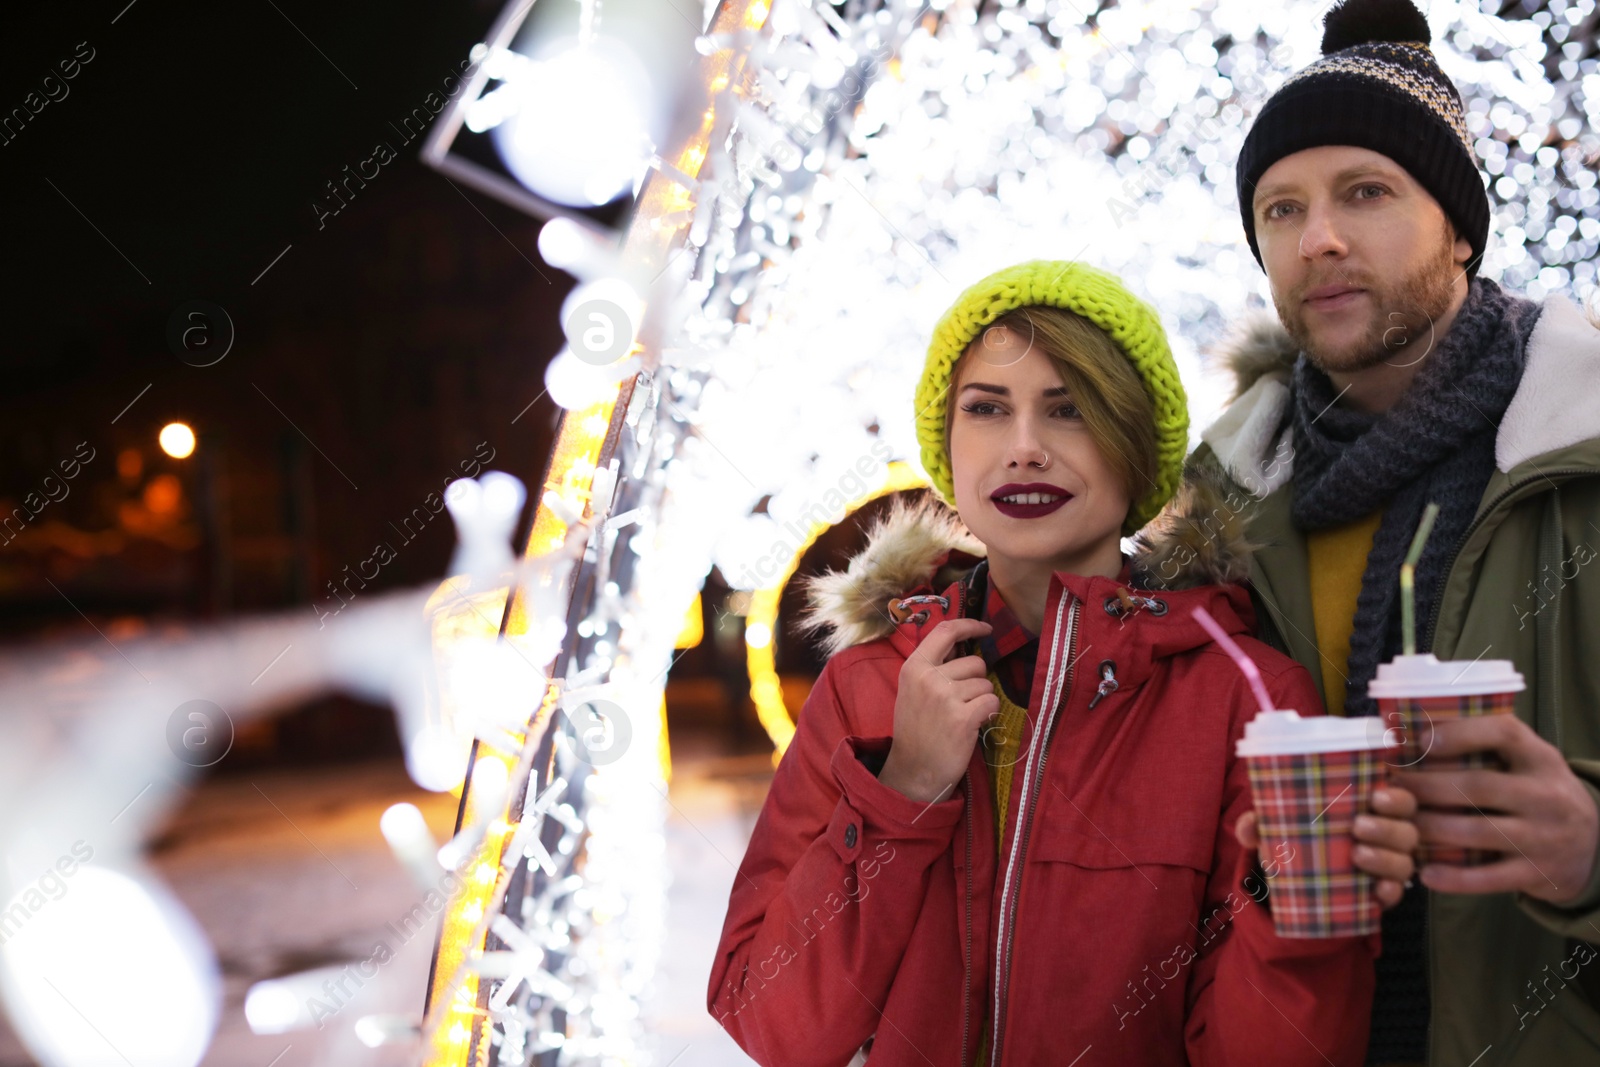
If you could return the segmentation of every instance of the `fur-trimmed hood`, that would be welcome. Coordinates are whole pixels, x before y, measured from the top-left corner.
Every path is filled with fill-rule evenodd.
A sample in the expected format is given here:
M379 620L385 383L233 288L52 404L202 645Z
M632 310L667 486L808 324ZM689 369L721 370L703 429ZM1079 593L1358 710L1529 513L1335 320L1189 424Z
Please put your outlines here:
M818 639L825 656L892 634L897 624L891 603L919 591L940 592L967 574L987 554L983 545L964 526L955 512L930 493L898 497L867 531L867 545L853 556L844 571L830 571L801 580L806 606L795 626L803 634L824 634ZM1131 588L1149 590L1178 590L1205 585L1242 582L1249 574L1252 545L1245 536L1244 498L1230 495L1216 480L1193 470L1171 502L1134 538L1135 552L1129 559Z
M1265 496L1288 481L1293 452L1287 415L1292 369L1300 351L1273 311L1255 310L1240 319L1231 336L1218 347L1214 355L1235 378L1235 390L1225 411L1202 433L1202 441L1211 448L1234 481L1256 496Z
M1600 437L1600 410L1591 399L1600 391L1600 322L1563 294L1546 296L1527 344L1526 361L1520 384L1497 429L1495 452L1497 469L1504 474L1525 463L1541 467L1540 457ZM1216 356L1235 377L1237 387L1227 409L1201 435L1233 482L1262 497L1284 486L1291 478L1294 450L1289 412L1291 371L1300 351L1271 310L1256 310L1242 318L1232 336L1217 349Z
M1285 382L1298 356L1299 348L1290 336L1275 313L1269 310L1255 309L1241 317L1230 336L1218 346L1216 354L1235 381L1235 388L1229 399L1230 404L1250 390L1259 381L1268 376Z

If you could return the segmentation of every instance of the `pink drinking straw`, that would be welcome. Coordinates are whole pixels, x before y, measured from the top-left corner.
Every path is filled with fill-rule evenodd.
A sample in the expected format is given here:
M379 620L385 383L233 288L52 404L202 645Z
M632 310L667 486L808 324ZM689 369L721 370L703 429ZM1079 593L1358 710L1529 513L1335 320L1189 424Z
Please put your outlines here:
M1203 607L1196 606L1192 611L1193 616L1228 654L1246 677L1260 705L1261 712L1271 712L1276 710L1273 701L1267 692L1256 665L1229 636Z

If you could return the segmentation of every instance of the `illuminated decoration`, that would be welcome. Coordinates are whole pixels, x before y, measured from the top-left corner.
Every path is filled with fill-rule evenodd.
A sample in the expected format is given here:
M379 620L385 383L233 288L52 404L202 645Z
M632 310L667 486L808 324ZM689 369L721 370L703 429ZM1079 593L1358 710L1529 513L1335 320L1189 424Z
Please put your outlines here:
M682 649L697 647L704 637L703 606L701 596L697 593L685 617L683 628L673 646Z
M546 1052L563 1064L647 1062L638 1004L660 950L664 901L664 681L683 643L684 619L713 565L748 602L746 642L756 706L780 753L794 731L772 667L779 590L816 534L871 498L921 482L897 461L917 455L911 403L931 325L970 281L1026 257L1081 258L1118 274L1162 313L1191 397L1196 434L1218 412L1231 384L1201 356L1248 310L1267 304L1267 282L1246 247L1234 199L1233 164L1250 118L1281 81L1319 56L1321 3L1133 1L1089 14L1068 0L852 2L729 0L697 41L696 81L675 133L654 156L620 249L560 219L540 241L581 283L561 311L567 344L546 372L550 394L565 411L526 549L530 559L579 546L582 558L509 596L500 633L441 637L440 660L473 663L462 642L490 639L526 658L528 675L548 680L519 723L513 672L441 699L456 721L475 724L458 834L479 846L467 887L447 908L423 1029L429 1065L527 1064ZM1600 237L1600 197L1591 160L1600 154L1600 76L1592 57L1562 57L1563 85L1547 80L1546 23L1522 23L1442 0L1429 11L1440 63L1461 87L1494 197L1494 228L1482 273L1537 298L1555 289L1590 298ZM1594 10L1585 0L1556 13L1575 26Z
M143 844L166 823L189 781L227 756L237 727L332 691L393 706L409 769L427 768L430 725L477 736L486 750L474 764L473 793L464 825L444 848L434 847L416 810L387 813L380 825L412 879L430 895L423 910L436 914L456 878L470 879L476 894L495 885L493 858L508 850L503 822L512 780L528 781L529 767L512 774L495 746L521 747L520 729L535 720L546 685L529 685L503 662L521 651L502 641L498 659L462 640L456 649L485 671L489 700L461 700L449 721L433 695L462 684L460 674L435 669L429 646L436 614L510 585L544 624L521 635L530 656L552 661L561 649L572 564L583 552L587 529L577 526L558 548L515 563L506 517L519 511L524 489L509 475L490 471L475 482L454 482L444 495L458 534L454 594L432 598L426 588L367 594L334 613L279 613L140 642L137 665L118 650L98 660L79 646L27 650L0 672L0 708L44 709L58 728L42 730L27 715L0 718L0 847L10 867L4 944L0 948L0 1001L32 1058L47 1067L133 1062L189 1067L204 1058L224 999L215 953L181 903L142 860ZM281 976L252 986L244 1000L246 1021L260 1033L320 1026L343 1005L348 964L328 972ZM364 1042L401 1040L419 1033L416 1017L381 1016L352 1021ZM353 964L358 979L388 958L383 942L373 956ZM559 809L550 813L575 833L582 823Z
M166 887L153 877L86 863L76 870L68 893L8 935L0 952L0 981L12 1021L45 1067L68 1067L133 1062L192 1067L203 1058L221 1009L222 985L219 969L201 930ZM135 983L124 980L134 973L143 977ZM85 1017L94 1019L93 1028L82 1025Z
M483 1028L489 996L479 973L487 938L497 918L505 918L505 899L515 880L524 886L534 873L523 864L531 856L539 860L539 872L547 878L556 870L540 837L546 814L555 817L566 831L555 851L569 857L584 826L569 804L550 809L566 786L566 779L536 798L537 766L549 767L557 732L548 729L561 692L544 674L566 641L565 605L569 602L568 576L554 567L506 597L502 592L504 627L484 628L484 607L442 587L429 606L448 605L455 631L434 624L436 658L444 665L466 656L474 662L456 675L457 684L441 680L441 720L473 724L473 771L463 795L456 841L461 843L440 861L472 853L464 888L446 909L422 1031L429 1063L472 1063L489 1034ZM551 473L527 543L529 557L559 555L587 529L579 521L591 506L603 517L606 499L590 499L598 485L611 482L610 471L601 477L596 464L612 433L613 400L565 418L552 456ZM535 706L516 715L517 701L531 698ZM485 679L481 672L491 662L501 667ZM514 828L509 817L513 803L521 811ZM494 768L487 788L481 774ZM514 783L522 795L509 793L507 783ZM476 700L463 694L478 686Z
M173 422L163 426L158 435L158 442L163 451L170 457L178 459L186 458L194 452L196 445L196 437L191 427L181 422Z
M772 584L752 592L745 618L747 670L750 680L750 693L760 721L774 745L773 761L775 768L795 733L794 715L784 702L780 679L776 669L773 636L779 629L779 607L783 590L798 567L805 553L834 523L825 521L814 521L786 564L780 578ZM889 464L886 479L879 485L847 503L845 512L852 513L871 501L892 493L929 486L929 481L921 469L902 462Z
M570 40L560 50L535 60L505 50L492 54L489 77L503 80L504 85L479 100L467 114L467 126L477 132L493 125L496 143L515 177L534 191L563 205L602 205L631 189L635 175L650 156L651 142L643 105L652 91L636 56L622 42ZM517 104L508 103L507 96L520 98Z
M615 245L654 154L670 133L694 38L705 21L690 3L641 0L508 0L483 42L473 48L461 80L444 85L449 99L421 150L422 161L452 178L542 219L559 218Z

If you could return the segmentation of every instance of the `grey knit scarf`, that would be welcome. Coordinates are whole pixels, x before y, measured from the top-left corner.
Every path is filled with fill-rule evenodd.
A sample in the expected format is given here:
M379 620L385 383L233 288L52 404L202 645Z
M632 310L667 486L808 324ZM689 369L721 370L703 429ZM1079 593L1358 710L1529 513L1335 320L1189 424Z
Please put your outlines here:
M1346 714L1371 716L1377 709L1366 691L1378 665L1401 652L1399 570L1427 502L1437 502L1442 508L1418 566L1415 585L1418 649L1427 650L1444 570L1471 521L1494 468L1495 441L1500 421L1522 377L1527 341L1540 311L1538 303L1504 292L1494 281L1475 277L1464 304L1445 336L1439 338L1406 393L1391 410L1378 417L1339 406L1332 382L1301 353L1293 372L1291 407L1294 431L1292 519L1302 530L1316 530L1356 521L1380 510L1384 512L1363 575L1348 658Z

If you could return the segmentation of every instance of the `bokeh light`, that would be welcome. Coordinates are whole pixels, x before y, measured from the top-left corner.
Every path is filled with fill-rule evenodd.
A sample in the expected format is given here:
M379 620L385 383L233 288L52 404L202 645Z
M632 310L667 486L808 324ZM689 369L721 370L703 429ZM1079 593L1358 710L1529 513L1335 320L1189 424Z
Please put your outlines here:
M172 422L164 426L159 433L158 442L163 451L170 457L180 459L186 458L194 452L196 445L196 436L191 427L182 422Z

